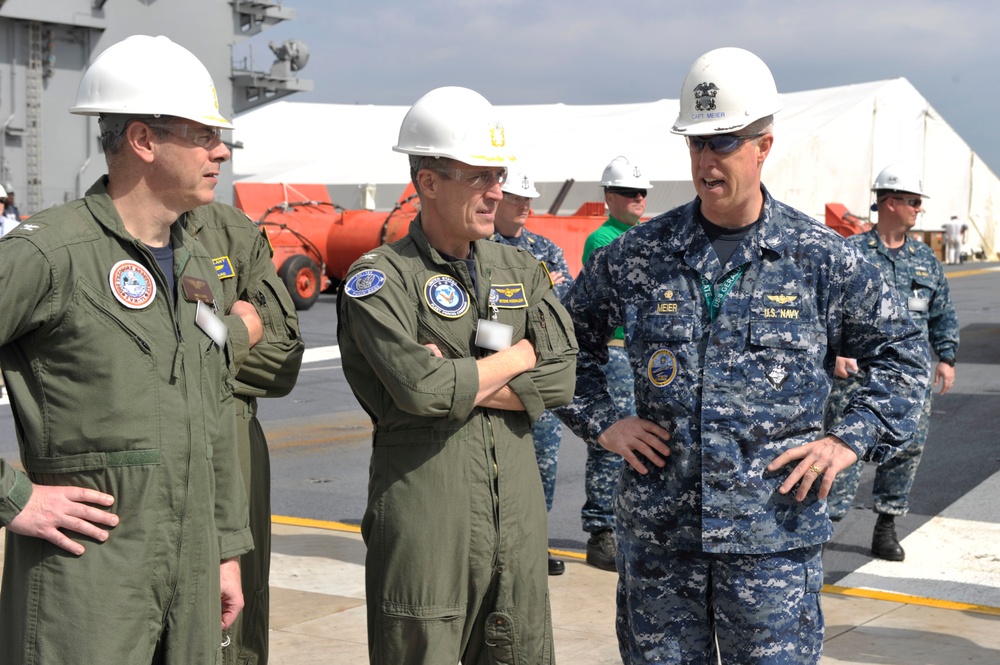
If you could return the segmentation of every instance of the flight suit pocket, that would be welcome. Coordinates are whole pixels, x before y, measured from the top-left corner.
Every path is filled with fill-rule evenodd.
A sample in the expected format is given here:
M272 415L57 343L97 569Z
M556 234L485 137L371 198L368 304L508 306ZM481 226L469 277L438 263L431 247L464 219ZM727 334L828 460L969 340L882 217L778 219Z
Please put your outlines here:
M382 603L381 628L382 639L378 649L383 653L379 662L390 663L404 663L411 662L408 657L415 645L422 645L422 663L458 663L461 658L459 650L464 626L464 608L460 606L436 606L414 607L386 601Z
M262 282L257 289L249 290L248 297L256 307L261 317L264 330L264 340L268 342L284 342L295 338L294 329L287 323L294 315L294 310L287 309L284 301L280 298L273 285L267 282Z
M545 298L528 310L528 337L533 344L540 361L547 361L561 358L569 352L576 352L576 345L572 322L567 312L557 302Z
M489 655L490 665L518 665L517 631L513 618L508 614L501 612L494 612L487 617L485 628L485 639Z

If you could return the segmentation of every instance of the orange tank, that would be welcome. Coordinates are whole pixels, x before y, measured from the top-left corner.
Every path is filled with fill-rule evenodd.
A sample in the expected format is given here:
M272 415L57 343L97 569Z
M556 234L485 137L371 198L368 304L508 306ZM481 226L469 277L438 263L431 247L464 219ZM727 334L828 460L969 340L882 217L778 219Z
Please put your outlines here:
M404 236L419 209L419 202L411 183L392 211L345 210L331 201L326 186L253 183L235 183L235 203L267 233L274 251L273 258L276 269L289 291L298 310L307 309L313 305L321 292L342 280L351 264L365 252ZM548 238L563 249L571 274L576 276L581 270L583 247L587 236L607 219L604 202L588 202L573 215L530 214L526 228Z
M350 265L364 252L405 235L409 224L418 210L412 184L404 193L396 207L391 212L375 212L364 210L344 210L332 202L325 185L296 185L253 183L235 183L235 204L266 231L274 251L273 262L298 309L307 309L313 305L321 292L343 279Z

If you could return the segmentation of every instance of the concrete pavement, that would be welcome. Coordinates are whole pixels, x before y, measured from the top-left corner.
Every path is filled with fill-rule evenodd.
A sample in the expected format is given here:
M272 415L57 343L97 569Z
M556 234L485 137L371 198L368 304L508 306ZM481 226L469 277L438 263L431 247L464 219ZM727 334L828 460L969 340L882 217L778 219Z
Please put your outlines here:
M363 665L367 663L366 614L364 595L364 545L356 527L301 519L274 517L271 583L271 663L278 665ZM823 665L887 664L904 665L995 665L1000 662L1000 608L875 591L827 586L822 597L827 629ZM585 565L582 553L555 551L566 560L566 574L549 578L557 661L568 665L616 665L620 663L614 629L616 575ZM0 542L0 570L4 543ZM723 661L738 665L738 659Z
M366 626L363 580L364 546L355 528L296 519L276 518L273 530L271 633L271 662L280 665L362 665L367 663ZM985 665L1000 664L1000 608L841 587L825 587L822 599L827 628L823 665L843 664L954 665L958 663ZM585 565L582 553L556 551L566 559L566 574L549 578L557 662L575 665L614 665L621 663L614 631L616 575Z

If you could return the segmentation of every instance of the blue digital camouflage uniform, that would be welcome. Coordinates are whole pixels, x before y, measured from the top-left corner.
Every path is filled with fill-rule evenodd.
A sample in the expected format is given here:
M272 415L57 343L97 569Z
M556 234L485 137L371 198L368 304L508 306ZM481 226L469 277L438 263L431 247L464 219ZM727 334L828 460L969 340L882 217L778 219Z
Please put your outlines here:
M614 494L623 463L623 458L600 446L594 439L585 439L588 445L585 473L585 502L581 510L583 532L594 533L614 528ZM620 413L635 414L635 401L631 371L623 343L624 335L622 327L616 327L608 352L608 361L601 366L611 396ZM596 249L608 245L632 227L610 216L601 226L588 236L584 247L582 260L584 265Z
M932 250L923 243L907 238L898 252L889 251L875 229L866 233L853 236L849 239L867 258L879 268L886 280L908 304L911 316L923 332L925 340L940 359L954 361L959 343L959 324L944 271ZM874 506L877 513L903 516L908 510L908 498L927 437L931 407L931 393L933 384L929 381L925 391L919 423L911 444L891 459L877 467L873 489ZM828 499L830 517L834 519L841 519L850 508L859 484L865 461L860 461L838 475ZM861 381L857 376L846 379L835 379L825 410L825 425L828 429L839 420L849 399Z
M536 458L544 491L547 510L551 510L555 491L558 453L562 434L562 424L551 411L545 410L532 427L532 433ZM554 287L556 297L561 300L572 283L572 276L566 263L562 249L545 237L523 229L520 236L511 238L495 233L491 236L491 240L526 250L546 266L549 273L562 272L565 277L564 281Z
M593 255L565 298L580 346L575 400L556 413L577 435L593 440L625 415L613 403L600 368L616 323L623 321L627 354L634 375L637 414L672 431L666 465L643 475L624 465L614 509L619 550L618 637L625 663L713 663L715 633L727 662L736 648L741 663L818 663L823 634L819 597L822 580L820 545L831 537L832 527L816 484L802 503L777 491L793 466L769 473L765 466L787 449L822 438L822 412L837 355L856 357L869 379L854 395L841 421L831 431L864 459L887 460L912 437L927 376L927 350L898 295L859 252L826 227L774 199L763 188L764 206L758 225L723 267L698 221L699 199L636 227ZM741 272L712 320L702 288L702 277L715 287L740 268Z

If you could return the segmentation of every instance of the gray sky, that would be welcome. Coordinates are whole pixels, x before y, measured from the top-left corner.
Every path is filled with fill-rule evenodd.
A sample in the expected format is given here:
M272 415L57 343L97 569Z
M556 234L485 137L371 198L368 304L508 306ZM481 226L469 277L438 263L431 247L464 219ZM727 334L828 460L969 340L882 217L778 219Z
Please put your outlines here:
M901 77L907 78L996 174L1000 174L1000 112L995 104L1000 96L1000 4L993 0L833 0L718 0L714 3L659 0L283 0L297 11L297 19L272 27L250 41L256 69L267 69L274 58L266 44L294 38L307 42L311 58L300 76L314 80L315 91L288 97L289 101L409 105L433 87L456 84L477 90L495 104L565 103L570 104L631 103L678 97L681 82L690 64L702 53L721 46L738 46L753 51L770 66L780 93ZM234 49L237 58L248 54L246 43Z

